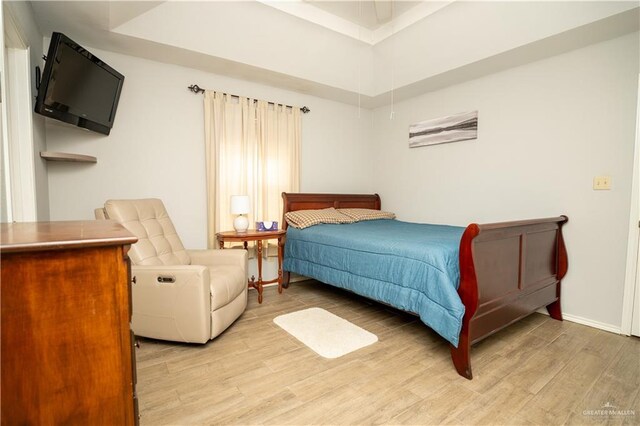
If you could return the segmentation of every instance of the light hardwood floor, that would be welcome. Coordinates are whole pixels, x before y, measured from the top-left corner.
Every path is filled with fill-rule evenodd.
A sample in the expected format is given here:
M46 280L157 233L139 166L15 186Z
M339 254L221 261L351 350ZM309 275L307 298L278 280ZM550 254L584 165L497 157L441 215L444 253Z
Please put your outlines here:
M415 317L314 281L293 284L280 296L274 287L265 289L263 305L258 305L255 291L249 291L249 307L240 319L219 337L205 345L189 345L143 339L137 352L138 390L142 425L179 424L586 424L640 424L640 339L620 336L566 321L559 322L540 314L534 314L472 347L473 380L469 381L457 375L450 359L448 344ZM337 359L323 359L273 323L274 316L308 307L321 307L377 335L380 342ZM600 410L607 402L621 410L634 410L636 415L584 415L587 410Z

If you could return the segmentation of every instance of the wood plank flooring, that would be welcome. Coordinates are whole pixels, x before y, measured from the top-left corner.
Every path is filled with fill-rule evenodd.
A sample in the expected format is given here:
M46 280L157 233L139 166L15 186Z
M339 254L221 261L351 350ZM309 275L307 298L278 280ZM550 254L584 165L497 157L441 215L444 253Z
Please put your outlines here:
M473 381L469 381L457 375L451 362L447 343L415 317L314 281L294 283L281 295L272 287L265 289L263 305L258 305L255 291L249 293L249 306L243 316L222 335L205 345L189 345L143 339L137 352L138 392L142 425L235 424L538 424L544 425L577 424L640 424L640 339L620 336L566 321L559 322L540 314L534 314L474 346L472 350ZM273 317L308 307L321 307L377 335L379 342L337 359L323 359L273 323ZM616 414L594 415L607 403L616 407Z

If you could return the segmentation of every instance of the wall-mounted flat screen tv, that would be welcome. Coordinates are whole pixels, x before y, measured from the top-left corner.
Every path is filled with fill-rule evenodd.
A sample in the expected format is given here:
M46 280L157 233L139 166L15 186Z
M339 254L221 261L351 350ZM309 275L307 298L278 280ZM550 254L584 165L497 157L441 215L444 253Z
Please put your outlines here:
M93 131L108 135L113 125L124 80L124 76L62 33L53 32L38 92L35 109L37 113Z

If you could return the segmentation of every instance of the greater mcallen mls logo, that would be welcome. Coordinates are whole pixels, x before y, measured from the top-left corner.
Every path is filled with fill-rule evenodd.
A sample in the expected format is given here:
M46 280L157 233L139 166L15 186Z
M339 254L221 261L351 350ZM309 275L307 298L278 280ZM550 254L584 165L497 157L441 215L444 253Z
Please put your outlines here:
M600 409L594 410L585 410L582 412L583 416L635 416L635 410L621 410L616 406L612 404L608 400Z

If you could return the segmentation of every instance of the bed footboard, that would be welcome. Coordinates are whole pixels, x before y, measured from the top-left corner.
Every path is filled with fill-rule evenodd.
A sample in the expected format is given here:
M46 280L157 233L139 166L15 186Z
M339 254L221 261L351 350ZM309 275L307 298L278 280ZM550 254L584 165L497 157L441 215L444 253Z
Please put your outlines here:
M546 307L551 317L557 320L562 320L560 304L561 281L568 269L567 254L562 235L562 227L569 219L565 216L552 218L482 225L472 224L465 229L460 246L460 284L458 292L466 308L458 348L451 346L451 356L456 369L461 376L471 379L470 346L542 307Z

